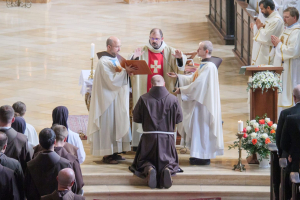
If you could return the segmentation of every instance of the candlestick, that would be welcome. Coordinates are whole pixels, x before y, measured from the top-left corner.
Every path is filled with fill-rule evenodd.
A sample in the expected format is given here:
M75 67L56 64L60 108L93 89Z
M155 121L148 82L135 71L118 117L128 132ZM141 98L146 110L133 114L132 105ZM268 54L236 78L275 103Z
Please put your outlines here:
M245 168L245 165L242 164L242 160L241 153L242 150L241 145L241 140L243 136L243 132L238 132L237 134L239 141L239 154L238 163L236 166L235 164L233 170L239 170L241 173L243 170L247 170Z
M95 44L93 43L91 43L91 58L94 58L95 48Z
M238 132L242 132L243 130L243 121L239 120L238 123Z

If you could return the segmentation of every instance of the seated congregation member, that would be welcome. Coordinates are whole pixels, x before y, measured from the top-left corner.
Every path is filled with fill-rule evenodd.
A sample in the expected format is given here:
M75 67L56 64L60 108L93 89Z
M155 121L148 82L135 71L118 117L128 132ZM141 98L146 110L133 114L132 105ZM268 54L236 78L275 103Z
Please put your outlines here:
M27 163L27 169L25 175L25 192L27 199L34 200L39 200L41 196L46 195L51 193L57 189L57 183L56 178L60 170L66 168L71 168L71 162L61 157L56 153L54 151L54 145L56 137L54 131L49 128L44 128L39 134L39 140L40 144L45 150L41 152L31 161Z
M83 147L82 141L79 136L79 134L72 131L68 128L68 124L67 122L69 113L67 108L64 106L58 106L53 110L52 115L53 122L52 125L56 124L65 126L68 130L68 135L67 142L77 147L78 148L77 153L80 164L84 162L86 155L86 154Z
M53 127L53 131L54 131L56 136L56 140L54 148L54 151L60 156L70 161L75 174L76 183L77 187L77 192L84 186L82 174L80 165L78 159L73 155L68 152L64 147L64 145L66 142L68 134L68 131L66 127L62 125L57 125Z
M21 166L18 160L11 158L7 157L4 153L6 149L7 145L7 142L8 138L5 133L1 132L0 133L0 164L4 167L6 167L14 171L15 176L16 184L18 188L20 199L24 200L23 199L25 198L23 186L24 176ZM2 175L0 172L0 176ZM0 184L0 188L2 187ZM0 198L1 200L1 196L0 194Z
M7 146L5 151L5 155L8 157L13 158L19 161L21 165L23 172L26 170L26 163L31 160L31 159L27 138L24 134L20 133L19 133L12 128L11 129L11 125L14 121L14 111L12 107L8 105L5 105L0 107L0 131L4 132L7 135L8 139Z
M3 166L0 163L0 199L7 200L21 200L16 182L17 182L14 175L14 171L8 168Z
M31 124L27 123L26 122L26 126L25 133L23 133L27 136L28 140L28 142L32 144L34 146L38 145L39 143L38 137L37 133L35 129ZM23 102L19 101L15 103L12 106L15 112L15 117L19 116L24 118L24 116L26 112L26 106Z
M288 158L288 152L284 151L283 150L281 143L283 132L283 128L285 123L287 119L287 116L296 114L300 114L300 104L297 102L300 102L300 85L297 85L293 90L292 94L295 105L292 107L282 110L280 114L277 126L276 133L276 143L278 150L278 158L274 156L274 165L273 171L274 169L274 175L273 179L274 183L274 188L275 196L279 198L280 175L279 159L280 158Z
M175 132L175 125L182 121L182 112L180 106L176 97L168 92L165 86L164 78L160 75L156 75L152 77L151 82L152 87L149 92L141 96L136 105L133 111L133 121L137 123L141 123L144 131L138 146L135 158L133 163L129 168L134 174L142 178L148 177L148 184L150 188L170 188L172 185L172 181L171 176L182 170L179 168L178 157L175 146L174 136Z
M180 87L175 92L180 99L184 118L182 124L181 128L179 131L182 137L182 143L186 145L190 150L190 163L193 165L209 165L211 159L224 154L223 133L222 127L220 98L219 87L218 73L216 65L210 61L203 61L196 72L191 76L169 73L169 76L174 78L178 77ZM213 47L211 41L204 41L199 44L197 52L199 57L204 59L212 54Z
M58 186L57 190L56 190L51 194L46 195L41 197L41 200L58 200L62 199L69 200L83 200L86 198L85 197L74 194L71 190L72 187L75 181L75 175L73 170L69 168L65 168L67 169L62 169L58 174L57 178Z

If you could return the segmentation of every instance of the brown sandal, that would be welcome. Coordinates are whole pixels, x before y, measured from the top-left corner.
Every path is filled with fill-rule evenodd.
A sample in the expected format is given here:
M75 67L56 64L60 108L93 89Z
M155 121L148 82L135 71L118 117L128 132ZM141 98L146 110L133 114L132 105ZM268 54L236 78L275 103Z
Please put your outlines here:
M103 162L107 164L118 164L118 161L114 159L113 158L111 155L109 156L104 156L103 158Z

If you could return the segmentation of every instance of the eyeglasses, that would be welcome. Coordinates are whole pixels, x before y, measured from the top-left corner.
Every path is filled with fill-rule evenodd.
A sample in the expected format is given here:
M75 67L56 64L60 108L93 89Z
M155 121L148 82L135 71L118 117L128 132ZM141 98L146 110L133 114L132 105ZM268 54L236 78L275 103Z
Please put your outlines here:
M150 37L151 40L154 41L158 41L162 39L160 38L154 38Z

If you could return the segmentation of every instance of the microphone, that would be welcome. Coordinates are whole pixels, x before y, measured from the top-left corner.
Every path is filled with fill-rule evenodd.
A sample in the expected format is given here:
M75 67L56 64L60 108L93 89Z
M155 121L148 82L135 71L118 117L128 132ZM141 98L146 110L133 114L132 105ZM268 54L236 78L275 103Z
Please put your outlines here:
M175 87L178 82L178 86L179 88L178 76L174 69L173 68L169 63L167 59L165 57L163 53L164 52L160 52L161 56L162 54L165 61L166 60L167 63L174 73L176 74L177 78L175 83L173 92L175 92L177 88Z

